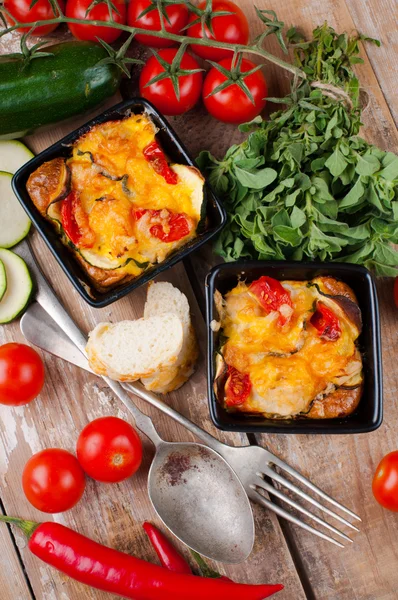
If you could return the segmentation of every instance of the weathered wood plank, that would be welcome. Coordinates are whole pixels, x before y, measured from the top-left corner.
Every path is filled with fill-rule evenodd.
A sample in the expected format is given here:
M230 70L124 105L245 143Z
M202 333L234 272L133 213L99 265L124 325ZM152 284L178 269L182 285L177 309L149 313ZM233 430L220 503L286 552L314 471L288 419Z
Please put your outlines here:
M366 47L367 56L373 68L374 72L396 124L398 124L398 100L396 90L396 83L398 79L398 3L394 0L369 0L362 2L355 0L346 0L347 7L355 24L359 31L380 40L382 44L380 48L370 45Z
M15 432L16 445L11 453L6 453L9 463L2 475L6 484L3 490L3 500L8 514L19 514L39 521L47 517L31 507L21 493L20 477L24 464L33 453L45 447L58 446L74 451L78 433L88 421L106 414L114 414L133 421L119 401L115 400L101 380L46 355L46 384L39 398L28 406L17 409L7 409L3 414L5 430ZM156 520L146 492L147 473L152 455L151 445L144 440L146 453L144 464L133 480L114 486L106 486L89 481L83 501L74 509L56 519L121 550L154 559L140 527L145 518ZM251 582L283 580L286 588L285 598L305 599L304 592L276 517L256 509L257 537L256 546L249 560L237 567L217 567L237 580ZM34 235L34 245L47 276L57 293L83 330L87 331L101 320L117 320L142 316L145 292L142 288L116 304L102 310L92 309L82 302L39 238ZM210 423L206 402L205 351L205 335L203 321L182 265L178 265L164 276L186 292L189 297L201 346L201 359L196 375L180 390L167 398L173 406L219 437L232 443L241 443L238 436L217 434ZM22 547L21 552L37 600L66 600L105 599L106 595L86 588L66 578L42 564L30 555L17 532ZM185 440L193 438L186 431L159 413L137 402L144 411L152 415L161 435L170 440ZM28 141L31 148L38 152L66 133L69 128L62 126L47 133L31 136ZM22 340L17 323L0 328L0 341Z
M0 558L0 570L1 574L0 578L1 592L1 596L2 600L31 600L33 597L30 590L18 556L10 530L6 526L2 524L0 531L0 545L1 549ZM0 435L5 435L2 431ZM0 514L4 514L1 510Z

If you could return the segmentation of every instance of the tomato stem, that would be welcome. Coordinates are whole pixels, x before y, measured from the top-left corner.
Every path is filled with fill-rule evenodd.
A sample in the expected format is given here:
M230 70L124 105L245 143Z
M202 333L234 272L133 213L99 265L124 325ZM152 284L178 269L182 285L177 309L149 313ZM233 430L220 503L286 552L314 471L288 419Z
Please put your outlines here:
M0 515L0 521L6 522L6 523L15 525L21 529L28 539L29 539L35 530L39 527L40 523L24 520L20 518L15 517L11 517L3 515Z

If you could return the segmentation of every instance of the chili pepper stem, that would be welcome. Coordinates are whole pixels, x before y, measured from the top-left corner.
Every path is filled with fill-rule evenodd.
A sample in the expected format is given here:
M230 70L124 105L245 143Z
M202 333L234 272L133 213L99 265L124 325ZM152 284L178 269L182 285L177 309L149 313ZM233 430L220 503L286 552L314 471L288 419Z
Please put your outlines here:
M0 515L0 521L6 522L6 523L15 525L21 529L28 539L29 539L35 530L39 527L40 523L32 521L28 521L17 517L13 517L2 515Z

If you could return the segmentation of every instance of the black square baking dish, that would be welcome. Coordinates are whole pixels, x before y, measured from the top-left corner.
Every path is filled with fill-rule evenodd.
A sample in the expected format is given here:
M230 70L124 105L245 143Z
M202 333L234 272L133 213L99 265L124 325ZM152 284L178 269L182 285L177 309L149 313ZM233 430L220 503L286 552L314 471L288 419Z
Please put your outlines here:
M225 263L212 269L206 278L206 288L208 351L208 388L210 412L212 420L216 427L225 431L261 433L343 434L364 433L373 431L381 425L383 416L382 397L382 366L379 313L376 288L371 274L366 268L352 264L338 263L306 263L275 261L240 261L235 263ZM219 332L213 330L211 323L218 320L218 313L213 299L216 289L223 295L235 287L240 279L251 283L263 275L267 275L279 280L309 280L319 276L331 276L348 284L356 294L362 314L363 326L358 342L364 364L364 387L363 394L356 410L351 414L343 418L325 419L273 419L234 412L229 412L218 402L213 389L215 374L215 358L219 342Z
M141 98L134 98L117 105L94 118L39 154L17 171L12 180L12 186L17 197L50 250L75 288L88 304L97 308L104 307L114 302L155 277L161 272L177 263L218 233L225 223L225 211L210 187L206 183L204 188L206 207L206 214L203 226L196 237L173 253L164 261L150 268L133 280L104 292L96 290L92 283L73 255L63 243L54 228L39 212L28 194L26 187L29 176L43 163L58 157L68 157L71 152L71 145L92 127L107 121L122 119L130 114L147 113L158 129L157 138L165 152L173 162L191 166L196 166L185 147L170 125L151 103Z

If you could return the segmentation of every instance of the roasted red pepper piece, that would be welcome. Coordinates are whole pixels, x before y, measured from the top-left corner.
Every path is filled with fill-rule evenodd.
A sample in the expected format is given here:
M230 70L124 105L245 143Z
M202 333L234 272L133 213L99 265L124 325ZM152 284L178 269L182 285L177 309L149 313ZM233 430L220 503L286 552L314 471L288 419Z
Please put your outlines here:
M325 339L331 341L336 341L341 336L341 327L338 318L334 312L321 302L318 302L316 310L309 321L317 330L320 336Z
M78 245L81 238L81 233L75 218L74 211L75 206L77 201L77 196L75 192L71 192L62 202L61 207L61 213L62 225L65 232L74 245Z
M94 588L134 600L223 600L261 600L283 589L283 585L248 585L175 573L132 556L101 545L86 537L56 522L37 523L0 515L0 521L12 523L20 527L29 538L28 547L33 554L48 564L78 581Z
M150 231L151 235L166 243L178 241L189 234L191 230L191 224L184 213L173 213L168 210L168 218L162 218L161 216L162 210L140 209L135 210L135 219L140 220L145 213L150 212L152 221L159 221L150 227Z
M157 527L148 522L144 522L143 527L148 536L151 543L160 560L162 566L175 573L192 574L191 568L189 564Z
M225 386L225 401L228 406L235 406L243 404L247 399L249 397L252 386L249 375L241 372L232 366L228 366L227 379Z
M143 154L147 161L151 163L155 171L164 178L167 183L173 185L177 184L178 180L177 174L172 170L168 164L165 156L162 150L156 140L155 140L143 149Z
M89 248L93 246L96 238L95 234L91 229L89 225L89 218L82 206L78 193L73 191L62 201L61 208L61 219L63 228L66 234L75 246Z
M280 313L279 322L283 326L290 318L292 311L289 311L293 306L290 294L281 284L278 280L267 276L262 276L257 280L252 282L249 287L249 291L258 301L267 314L273 311L276 311ZM286 307L285 309L281 307Z

